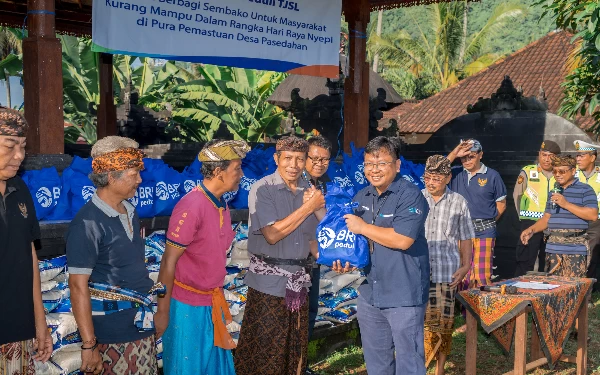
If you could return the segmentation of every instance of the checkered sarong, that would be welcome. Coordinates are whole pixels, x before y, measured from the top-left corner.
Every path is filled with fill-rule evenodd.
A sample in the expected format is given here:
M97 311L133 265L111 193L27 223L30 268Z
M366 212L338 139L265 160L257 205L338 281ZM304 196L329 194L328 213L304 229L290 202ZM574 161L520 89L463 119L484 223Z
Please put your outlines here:
M464 289L467 289L479 286L492 284L491 283L493 268L493 252L495 244L495 238L473 238L473 250L471 267L464 280Z

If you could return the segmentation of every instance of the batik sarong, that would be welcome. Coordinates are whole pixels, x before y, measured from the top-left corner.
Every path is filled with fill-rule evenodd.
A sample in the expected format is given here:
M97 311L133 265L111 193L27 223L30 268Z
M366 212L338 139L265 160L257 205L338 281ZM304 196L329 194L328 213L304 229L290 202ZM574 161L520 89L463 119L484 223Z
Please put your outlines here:
M307 362L308 334L308 301L303 301L299 310L292 311L286 307L286 299L282 297L277 297L249 288L243 322L239 340L234 359L236 375L296 375L304 373ZM308 299L305 294L304 299Z
M546 272L553 276L574 277L578 277L585 278L587 270L587 255L572 255L562 254L546 253Z
M454 322L454 312L456 287L450 287L448 283L431 283L429 291L429 302L426 309L424 330L425 352L426 366L441 353L449 355L451 350L452 337Z
M35 369L33 360L34 348L33 339L24 341L0 345L0 374L19 375L31 375L35 374Z
M213 306L192 306L171 298L169 325L163 336L163 370L165 375L182 375L191 374L214 375L235 375L232 352L214 345L214 325L212 319Z
M98 348L102 358L103 364L102 375L108 375L139 374L150 375L156 375L158 372L156 359L155 340L153 334L152 336L133 342L113 344L98 344Z
M463 288L467 289L479 286L491 284L491 280L493 271L493 252L495 244L495 238L473 238L473 250L471 267L464 280L464 284Z

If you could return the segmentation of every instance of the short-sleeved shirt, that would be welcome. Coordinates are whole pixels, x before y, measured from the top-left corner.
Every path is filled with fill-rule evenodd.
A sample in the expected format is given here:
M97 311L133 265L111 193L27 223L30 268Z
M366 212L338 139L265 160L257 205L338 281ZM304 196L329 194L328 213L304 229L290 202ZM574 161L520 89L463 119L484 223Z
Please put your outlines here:
M472 175L465 169L461 166L452 167L452 178L449 187L451 190L460 194L467 200L468 206L472 219L495 219L498 213L496 202L506 199L507 191L501 177L498 172L481 163L481 168ZM495 228L491 228L475 234L479 237L495 237L496 233Z
M427 189L421 190L429 205L429 212L425 226L425 235L428 243L431 272L431 282L436 283L447 283L452 282L452 275L460 266L460 255L458 243L462 240L468 240L476 237L466 201L461 195L446 188L444 194L437 203Z
M557 205L553 210L551 200L548 200L545 213L551 214L548 224L548 230L560 229L588 230L589 222L578 217L569 211ZM599 208L595 192L590 186L575 179L574 182L565 189L562 194L567 201L581 207ZM585 245L581 244L559 244L548 241L546 245L546 253L581 255L587 254L587 249Z
M231 223L230 212L224 200L216 198L202 183L184 196L176 205L171 216L167 233L167 243L184 251L176 264L175 279L184 284L198 290L209 291L223 286L226 273L227 252L235 236ZM212 295L203 295L186 290L174 284L172 297L178 301L193 306L212 306ZM222 220L219 212L222 211Z
M384 228L392 228L397 233L413 239L414 243L406 250L390 248L374 242L369 264L364 270L367 276L365 282L359 287L359 291L368 303L376 307L385 308L408 306L417 306L427 303L430 281L430 274L429 253L425 236L425 222L429 209L426 201L418 187L402 178L391 183L387 190L380 195L372 185L361 189L356 195L354 199L360 206L354 212L367 223Z
M269 245L260 229L266 227L286 218L302 206L304 190L309 187L308 183L304 178L300 178L295 192L292 192L282 178L278 171L261 179L252 186L249 196L249 210L250 216L249 220L248 251L253 254L260 254L283 259L305 259L310 255L309 241L316 240L316 229L318 222L313 213L287 236L273 245ZM245 277L245 283L250 287L263 293L279 297L285 297L286 277L270 275L260 275L248 272ZM303 269L299 266L286 266L282 265L278 267L293 273Z
M35 337L35 326L33 296L33 267L32 242L40 238L40 230L32 198L26 185L20 177L16 176L6 181L6 189L4 195L0 195L0 301L2 301L2 311L0 315L0 345L27 340Z
M128 214L120 214L94 194L91 200L82 207L70 224L66 238L67 262L70 274L88 274L91 282L108 284L137 291L142 294L146 294L154 284L145 266L145 242L141 236L139 219L134 207L128 201L122 201ZM133 323L137 309L129 309L107 315L92 315L95 334L99 343L106 344L132 342L151 336L155 331L139 332Z

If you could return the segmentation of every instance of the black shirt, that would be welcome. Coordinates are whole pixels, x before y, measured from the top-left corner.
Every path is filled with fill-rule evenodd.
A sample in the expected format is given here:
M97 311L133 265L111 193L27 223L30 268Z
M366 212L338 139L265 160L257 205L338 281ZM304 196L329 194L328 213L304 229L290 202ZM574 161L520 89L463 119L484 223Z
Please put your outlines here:
M0 345L27 340L35 337L35 327L33 293L33 271L32 242L40 238L40 230L32 198L29 191L21 178L17 176L6 181L6 191L0 197L0 301L2 301L2 311L0 315Z
M323 195L325 195L327 191L327 186L326 186L328 182L331 182L331 180L327 174L327 173L323 174L322 176L318 178L314 178L314 177L307 173L306 175L310 178L310 183L318 189L322 191Z

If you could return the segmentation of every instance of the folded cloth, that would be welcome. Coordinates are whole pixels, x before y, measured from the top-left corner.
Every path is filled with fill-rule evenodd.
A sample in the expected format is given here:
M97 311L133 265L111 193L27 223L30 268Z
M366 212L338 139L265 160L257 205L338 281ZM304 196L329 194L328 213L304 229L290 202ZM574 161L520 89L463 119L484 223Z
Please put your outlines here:
M125 310L134 308L138 309L133 322L140 332L148 331L154 329L154 322L153 317L156 311L156 299L158 295L164 295L166 292L166 287L160 282L154 285L146 295L142 294L130 289L99 283L88 282L91 299L92 315L106 315Z
M304 268L294 273L290 272L271 264L266 263L254 255L251 255L250 262L249 271L261 275L269 275L287 277L288 279L286 283L286 306L291 312L299 311L303 304L305 303L307 294L307 289L311 282L311 278Z

